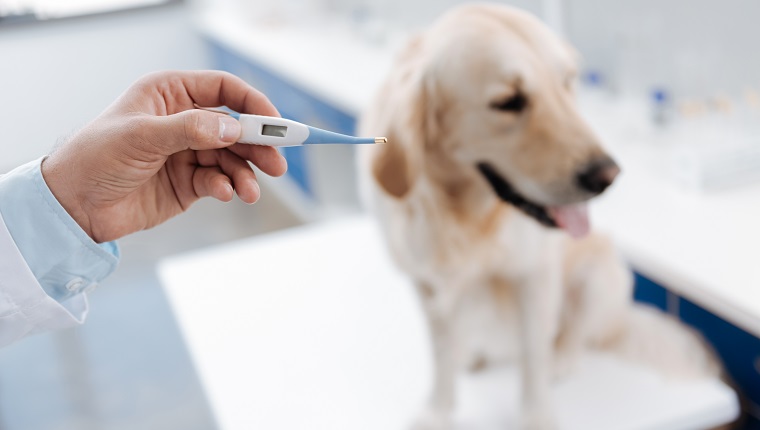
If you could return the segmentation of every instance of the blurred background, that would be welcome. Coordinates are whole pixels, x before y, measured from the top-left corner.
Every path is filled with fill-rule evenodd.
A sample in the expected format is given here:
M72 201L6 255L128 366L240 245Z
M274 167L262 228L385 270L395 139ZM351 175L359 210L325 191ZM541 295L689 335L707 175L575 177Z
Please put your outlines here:
M445 10L464 1L338 0L0 0L0 174L48 152L56 143L92 119L141 75L155 70L220 68L236 73L269 95L284 115L316 126L352 133L360 110L369 102L394 53L409 34L418 31ZM0 430L43 429L212 429L216 424L169 305L156 275L156 262L169 255L359 211L352 148L307 149L286 149L291 172L281 180L262 180L263 199L254 206L209 201L155 229L121 240L123 259L120 270L91 294L89 320L82 328L32 337L0 351ZM578 96L584 111L603 135L624 145L639 145L659 160L652 172L689 196L711 195L750 186L760 181L760 56L755 55L760 33L760 2L749 0L503 0L537 14L572 43L583 57ZM758 381L757 339L750 335L744 372L748 387ZM319 61L325 50L331 53L330 61Z

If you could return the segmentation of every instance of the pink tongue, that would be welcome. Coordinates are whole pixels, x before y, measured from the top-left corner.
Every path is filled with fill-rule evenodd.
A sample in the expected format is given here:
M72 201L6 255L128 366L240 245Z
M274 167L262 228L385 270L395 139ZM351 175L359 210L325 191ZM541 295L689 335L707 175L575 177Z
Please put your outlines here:
M565 230L574 238L581 238L585 236L589 233L590 227L587 206L584 202L579 204L565 206L549 207L547 208L550 215L557 223L559 227Z

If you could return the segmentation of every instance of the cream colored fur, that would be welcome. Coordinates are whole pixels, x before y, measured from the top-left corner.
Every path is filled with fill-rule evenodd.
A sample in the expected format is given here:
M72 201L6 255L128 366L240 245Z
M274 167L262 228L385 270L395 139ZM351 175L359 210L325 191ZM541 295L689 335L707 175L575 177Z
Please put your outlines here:
M592 197L578 190L573 179L578 167L591 157L604 156L604 151L575 108L571 89L576 70L576 53L531 15L506 6L472 5L456 8L407 45L361 124L361 135L386 135L390 143L361 150L359 157L363 193L382 227L395 262L415 281L429 325L435 358L435 377L429 403L414 426L419 429L449 429L455 400L455 372L512 360L522 367L522 429L552 429L556 427L549 392L554 377L571 371L580 352L587 348L607 348L672 376L700 377L716 375L720 369L698 336L677 322L631 303L632 276L607 239L596 235L575 241L560 230L547 228L501 200L474 166L485 159L506 175L523 195L540 204L568 204ZM520 115L496 111L488 104L521 92L530 100L527 112Z

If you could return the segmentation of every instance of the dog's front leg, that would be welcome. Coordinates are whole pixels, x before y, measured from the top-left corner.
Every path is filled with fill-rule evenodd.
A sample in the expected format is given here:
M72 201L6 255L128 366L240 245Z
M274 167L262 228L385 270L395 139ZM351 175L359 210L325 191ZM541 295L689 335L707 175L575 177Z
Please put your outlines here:
M425 408L417 418L413 426L413 430L443 430L451 428L456 395L455 386L457 371L457 349L455 334L453 329L454 319L457 304L454 292L450 289L434 290L427 285L419 285L420 296L427 319L431 338L434 370L433 377L433 385L428 402Z
M551 383L553 369L552 365L553 353L553 332L556 328L557 297L552 297L560 291L558 287L560 281L552 269L546 273L519 286L519 310L522 340L521 345L521 363L522 384L521 389L522 399L521 416L522 430L549 430L557 428L552 401Z

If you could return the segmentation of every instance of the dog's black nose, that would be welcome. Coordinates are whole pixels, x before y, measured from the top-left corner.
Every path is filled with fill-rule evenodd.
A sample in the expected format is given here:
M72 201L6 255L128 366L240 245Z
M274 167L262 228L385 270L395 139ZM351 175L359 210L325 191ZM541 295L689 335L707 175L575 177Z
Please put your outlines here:
M609 187L620 172L618 165L608 157L593 161L585 169L578 173L577 180L581 188L595 194L599 194Z

